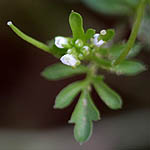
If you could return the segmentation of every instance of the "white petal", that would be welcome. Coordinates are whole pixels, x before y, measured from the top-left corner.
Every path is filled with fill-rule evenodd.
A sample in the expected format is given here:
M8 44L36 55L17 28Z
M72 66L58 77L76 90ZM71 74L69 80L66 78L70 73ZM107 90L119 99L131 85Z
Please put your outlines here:
M89 47L88 46L84 46L83 49L85 49L87 52L89 49Z
M98 47L99 47L103 44L106 43L102 40L99 41L98 38L100 34L96 34L94 35L93 44Z
M98 47L99 47L105 43L103 40L101 40L97 42L96 45Z
M94 39L98 39L98 38L100 34L96 33L95 35L94 33Z
M67 45L68 43L68 39L64 37L58 36L59 37L55 37L55 45L59 48L64 48L63 44L64 45Z
M65 54L67 55L62 56L60 59L63 64L70 66L77 66L75 65L79 62L78 61L74 56L70 54Z

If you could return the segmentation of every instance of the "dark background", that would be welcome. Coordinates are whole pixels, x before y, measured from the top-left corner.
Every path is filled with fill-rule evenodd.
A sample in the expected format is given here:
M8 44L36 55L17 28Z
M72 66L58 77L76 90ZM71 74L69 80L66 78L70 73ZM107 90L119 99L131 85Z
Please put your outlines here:
M71 36L71 31L68 22L68 16L72 9L78 12L83 16L85 29L90 27L95 28L98 32L102 29L115 28L119 36L115 38L126 39L130 32L130 22L127 17L111 16L98 13L90 9L83 3L79 1L37 0L16 0L12 1L8 0L0 0L0 150L20 150L47 150L84 149L88 150L92 149L111 150L146 150L150 149L150 78L150 73L149 69L150 61L150 52L143 49L139 56L136 58L142 61L147 65L148 70L134 77L114 76L116 75L106 74L105 80L110 86L120 94L123 99L124 104L122 109L118 111L113 111L106 107L99 99L95 92L91 93L95 102L101 113L102 120L94 124L94 130L93 135L89 142L80 147L73 138L73 125L68 125L67 122L70 118L72 112L77 100L69 107L63 110L57 110L53 109L54 101L56 96L63 87L69 83L75 80L84 78L84 76L80 76L58 81L48 81L40 76L40 72L47 66L58 62L59 60L52 56L36 48L22 40L13 33L6 24L8 20L12 20L14 24L27 34L43 42L45 42L53 38L58 35L67 36ZM124 24L123 28L120 24Z

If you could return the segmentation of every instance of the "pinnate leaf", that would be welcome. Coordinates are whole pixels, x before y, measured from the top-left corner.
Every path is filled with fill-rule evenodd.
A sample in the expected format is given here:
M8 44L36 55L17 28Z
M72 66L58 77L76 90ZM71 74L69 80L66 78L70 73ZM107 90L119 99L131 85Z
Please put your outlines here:
M77 104L73 113L69 122L70 123L75 123L74 132L75 139L82 144L82 143L87 141L90 137L92 133L92 129L93 125L92 126L92 121L95 121L100 119L100 115L99 112L93 102L90 96L90 95L87 90L83 90L85 91L82 91L80 98Z

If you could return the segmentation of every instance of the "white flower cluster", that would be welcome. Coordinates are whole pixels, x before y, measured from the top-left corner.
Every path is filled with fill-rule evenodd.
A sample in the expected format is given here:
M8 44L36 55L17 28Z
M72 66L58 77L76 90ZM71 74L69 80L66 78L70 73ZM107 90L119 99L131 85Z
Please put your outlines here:
M75 57L75 56L70 53L72 53L72 49L68 49L67 52L67 54L66 54L60 58L61 62L66 65L74 67L81 62ZM60 36L59 36L55 38L55 44L57 47L62 49L63 48L69 48L70 47L70 43L69 38L64 37ZM79 40L75 42L77 43L75 44L79 44L77 45L81 46L81 42Z
M74 67L79 64L80 64L80 60L81 60L86 56L90 54L90 47L86 45L84 45L83 41L81 39L77 39L74 44L74 45L71 46L70 41L72 41L68 38L60 36L59 36L55 38L55 44L58 48L62 49L64 48L68 48L67 53L68 54L66 54L60 58L60 60L63 64ZM100 35L106 35L106 30L101 30L100 34L96 33L91 40L93 45L97 47L103 46L102 45L106 42L101 39L100 41L99 39ZM79 53L76 52L76 48L80 50L78 51L81 51L81 53L77 52Z

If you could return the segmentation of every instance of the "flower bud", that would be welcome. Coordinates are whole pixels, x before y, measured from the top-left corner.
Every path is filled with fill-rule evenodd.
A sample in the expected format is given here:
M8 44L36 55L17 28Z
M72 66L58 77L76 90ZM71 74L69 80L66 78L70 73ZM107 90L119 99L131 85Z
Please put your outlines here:
M90 48L88 46L84 46L81 50L82 51L84 55L89 55L90 51Z
M84 44L82 40L78 39L75 41L75 46L79 48L81 48L83 45Z
M101 30L100 33L102 35L106 35L107 33L107 31L105 30Z

